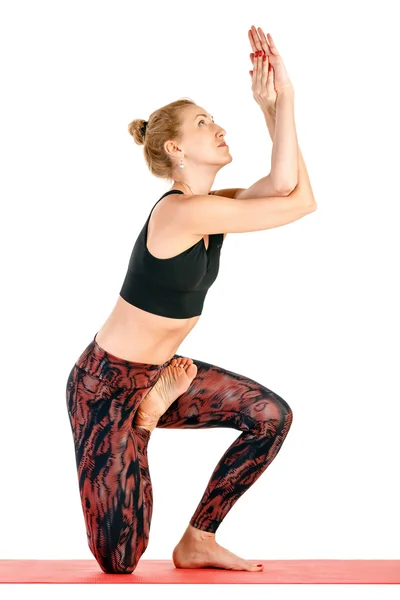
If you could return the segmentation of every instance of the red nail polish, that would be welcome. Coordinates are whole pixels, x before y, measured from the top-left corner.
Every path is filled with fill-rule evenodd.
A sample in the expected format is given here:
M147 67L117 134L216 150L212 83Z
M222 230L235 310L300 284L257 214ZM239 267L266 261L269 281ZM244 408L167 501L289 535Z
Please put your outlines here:
M266 61L266 54L264 54L263 57L263 61Z
M257 564L259 565L255 565L258 567L264 566L261 564Z

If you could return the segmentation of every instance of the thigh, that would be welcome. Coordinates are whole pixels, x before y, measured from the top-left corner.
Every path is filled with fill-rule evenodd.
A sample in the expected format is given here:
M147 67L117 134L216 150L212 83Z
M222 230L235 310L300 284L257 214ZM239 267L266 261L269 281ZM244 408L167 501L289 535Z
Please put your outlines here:
M149 390L149 386L143 387L136 387L134 381L128 381L126 386L111 383L92 374L74 365L69 375L66 390L66 396L67 408L75 445L77 465L79 469L84 458L91 461L98 455L102 455L110 445L106 440L114 440L118 435L127 436L130 432L137 408L142 400Z
M135 412L148 388L136 388L133 381L130 387L120 387L100 379L74 365L68 379L66 393L67 408L73 436L81 502L90 550L105 572L131 573L148 542L152 510L152 494L150 477L148 472L147 445L150 433L144 429L131 427Z
M268 421L277 425L282 419L282 413L290 411L290 407L285 400L262 384L248 377L215 365L196 359L192 359L198 370L196 375L187 391L176 399L158 421L157 428L203 428L224 427L238 429L244 431L253 430Z

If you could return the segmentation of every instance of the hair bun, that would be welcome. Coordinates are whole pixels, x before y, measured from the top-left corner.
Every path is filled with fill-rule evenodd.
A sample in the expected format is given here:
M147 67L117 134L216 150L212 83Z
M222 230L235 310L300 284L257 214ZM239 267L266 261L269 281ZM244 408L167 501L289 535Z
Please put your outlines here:
M148 123L149 122L144 120L143 123L142 127L141 128L141 132L144 138L145 135Z
M148 121L141 119L134 119L128 126L128 130L134 139L135 143L139 145L143 145Z

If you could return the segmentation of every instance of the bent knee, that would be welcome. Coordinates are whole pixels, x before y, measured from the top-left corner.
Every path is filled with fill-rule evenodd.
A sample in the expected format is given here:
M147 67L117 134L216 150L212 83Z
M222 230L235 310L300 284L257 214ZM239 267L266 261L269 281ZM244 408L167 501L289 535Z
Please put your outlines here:
M104 573L109 574L129 574L133 573L137 566L139 559L135 560L134 562L130 561L124 561L114 556L110 556L104 557L104 555L101 559L97 558L96 559L100 567Z
M281 416L282 418L286 419L288 415L293 416L293 412L290 406L282 397L277 394L273 392L268 392L267 398L271 405L275 406L277 411Z
M126 550L124 556L121 555L121 549L116 549L107 553L103 552L101 555L99 551L95 552L91 551L103 572L107 574L130 574L134 572L144 550L134 553L131 552L127 553Z
M277 394L267 390L263 399L258 401L256 406L257 410L253 412L252 416L255 417L255 421L254 430L259 434L271 437L275 435L286 435L289 430L293 420L293 411L287 402Z
M291 408L287 402L281 397L275 394L276 399L277 397L277 402L279 403L282 414L283 414L286 418L289 414L292 421L293 417L293 412Z

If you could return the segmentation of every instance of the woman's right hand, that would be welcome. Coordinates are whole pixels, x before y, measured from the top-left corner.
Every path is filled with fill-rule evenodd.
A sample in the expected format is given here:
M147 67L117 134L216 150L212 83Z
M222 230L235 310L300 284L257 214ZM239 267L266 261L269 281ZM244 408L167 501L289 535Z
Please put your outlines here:
M270 33L267 34L268 41L261 27L256 28L252 26L248 33L251 46L254 53L260 51L267 55L267 60L269 64L268 80L270 79L270 73L273 74L272 80L275 93L279 94L284 88L289 87L293 88L292 82L291 82L282 59L276 47L273 39ZM251 54L251 60L254 61L254 54ZM270 94L271 98L271 103L273 103L272 94ZM269 82L267 80L267 89Z

